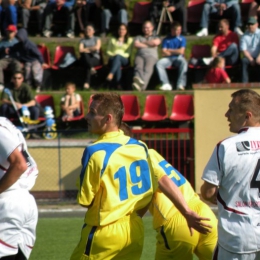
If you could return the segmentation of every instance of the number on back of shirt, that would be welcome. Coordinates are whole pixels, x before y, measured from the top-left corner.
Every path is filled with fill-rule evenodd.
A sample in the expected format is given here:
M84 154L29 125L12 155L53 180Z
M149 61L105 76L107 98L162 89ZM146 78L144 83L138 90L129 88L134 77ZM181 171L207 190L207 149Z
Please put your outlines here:
M253 176L250 183L250 188L257 188L258 190L258 194L260 198L260 159L258 159L258 161L254 171Z
M127 179L127 170L125 166L122 166L114 175L114 180L118 179L119 183L119 195L120 201L126 200L129 196L127 188L127 185L131 185L131 191L133 195L139 195L144 193L148 191L151 187L151 182L149 166L146 160L138 160L133 162L132 162L129 168L129 172L130 176L131 184L129 183Z

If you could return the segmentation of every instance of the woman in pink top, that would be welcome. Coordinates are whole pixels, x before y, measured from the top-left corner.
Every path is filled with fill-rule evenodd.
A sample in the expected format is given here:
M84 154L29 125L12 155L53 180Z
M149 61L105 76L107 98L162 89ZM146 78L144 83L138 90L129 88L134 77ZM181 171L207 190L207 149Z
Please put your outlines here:
M212 62L210 66L210 68L207 73L204 80L205 83L230 83L231 81L229 77L224 69L225 65L225 59L221 57L215 57Z

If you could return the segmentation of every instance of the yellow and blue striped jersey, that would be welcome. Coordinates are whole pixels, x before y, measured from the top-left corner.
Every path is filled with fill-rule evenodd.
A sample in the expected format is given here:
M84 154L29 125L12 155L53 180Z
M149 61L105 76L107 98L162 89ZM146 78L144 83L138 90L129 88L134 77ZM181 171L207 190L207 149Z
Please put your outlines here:
M121 130L114 132L110 132L103 135L94 143L87 147L84 152L82 159L82 170L80 176L79 190L77 199L79 204L89 207L85 217L85 223L94 226L103 226L116 221L123 217L143 208L147 206L151 201L154 189L154 177L151 168L147 146L142 142L124 135Z
M149 155L151 160L154 173L157 179L166 174L167 174L169 178L173 181L180 190L184 197L184 198L188 204L195 202L199 200L199 196L195 192L185 177L169 163L159 154L153 149L149 149ZM163 225L165 221L169 220L178 210L168 198L158 189L157 189L155 193L150 207L150 211L153 216L153 225L155 229Z

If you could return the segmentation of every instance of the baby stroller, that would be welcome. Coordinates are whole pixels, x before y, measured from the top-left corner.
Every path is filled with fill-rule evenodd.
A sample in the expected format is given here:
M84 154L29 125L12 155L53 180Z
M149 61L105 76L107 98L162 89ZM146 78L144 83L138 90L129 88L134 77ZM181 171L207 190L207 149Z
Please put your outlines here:
M54 117L52 108L49 106L45 106L44 111L45 121L41 122L40 120L31 120L30 117L30 113L27 107L25 106L22 107L22 116L20 113L13 98L11 91L7 88L3 89L7 95L8 95L13 106L17 114L21 126L16 127L19 128L25 137L26 139L30 139L31 133L38 131L43 128L43 130L42 134L45 139L55 139L57 135L56 128L56 123Z

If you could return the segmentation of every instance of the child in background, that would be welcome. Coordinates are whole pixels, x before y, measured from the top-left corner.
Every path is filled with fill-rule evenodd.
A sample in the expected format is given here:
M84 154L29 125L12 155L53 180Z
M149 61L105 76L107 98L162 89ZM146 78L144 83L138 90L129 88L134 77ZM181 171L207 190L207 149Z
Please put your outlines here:
M205 83L230 83L231 81L229 77L224 69L225 65L225 59L221 57L215 57L210 66L210 68L207 73L204 80Z
M61 104L60 102L62 113L62 121L70 121L70 119L76 116L80 115L80 105L81 97L80 95L75 93L76 87L77 86L73 83L69 82L65 85L66 94L61 98Z

